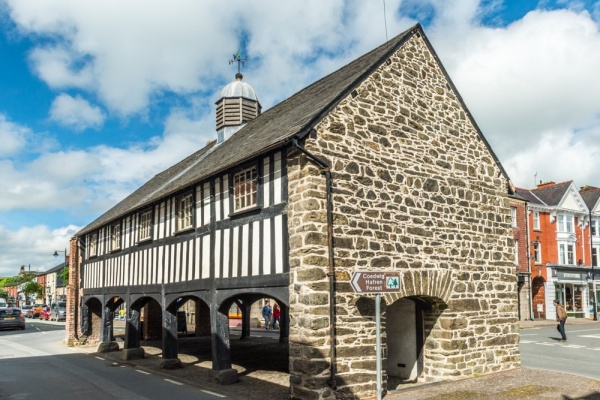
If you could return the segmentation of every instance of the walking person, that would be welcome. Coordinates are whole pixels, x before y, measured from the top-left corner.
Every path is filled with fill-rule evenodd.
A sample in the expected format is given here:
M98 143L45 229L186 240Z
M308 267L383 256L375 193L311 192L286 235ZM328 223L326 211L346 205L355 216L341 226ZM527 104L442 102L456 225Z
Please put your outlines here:
M265 321L265 329L269 331L269 327L272 315L272 310L270 304L271 303L267 300L262 310L262 315Z
M276 322L279 329L280 325L280 308L278 304L276 303L275 302L272 313L273 317L272 324L272 329L275 330Z
M555 299L554 304L556 308L556 319L558 323L557 325L557 329L561 335L562 337L561 342L565 342L567 339L565 329L565 325L567 318L567 314L565 309L560 303L557 299Z

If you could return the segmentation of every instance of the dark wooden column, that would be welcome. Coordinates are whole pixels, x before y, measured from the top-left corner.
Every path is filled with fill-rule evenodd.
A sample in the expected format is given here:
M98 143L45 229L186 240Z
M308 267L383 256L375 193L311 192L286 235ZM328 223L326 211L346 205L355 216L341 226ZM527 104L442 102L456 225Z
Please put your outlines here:
M242 326L241 335L240 339L248 339L251 335L251 325L250 327L251 307L252 303L249 300L245 300L238 305L242 310Z
M279 323L280 325L280 335L279 339L280 343L289 343L289 307L280 303L280 319Z
M228 320L228 315L217 310L217 306L214 302L211 308L211 335L213 370L219 371L227 369L231 369L231 355Z
M113 341L113 313L109 307L105 306L104 305L102 313L102 328L100 340L101 343L107 343Z

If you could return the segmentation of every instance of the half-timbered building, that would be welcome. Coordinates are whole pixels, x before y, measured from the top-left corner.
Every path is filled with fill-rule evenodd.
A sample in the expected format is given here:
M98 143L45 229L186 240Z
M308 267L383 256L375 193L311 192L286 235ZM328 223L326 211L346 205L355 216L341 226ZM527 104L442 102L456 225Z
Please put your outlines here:
M510 180L471 116L419 24L262 113L257 96L240 76L223 90L217 104L217 140L158 175L79 232L71 242L71 283L67 337L73 341L83 337L100 342L103 350L111 348L113 310L126 304L125 355L139 357L140 337L161 337L165 367L177 366L177 312L185 302L195 302L195 335L211 335L214 371L231 369L228 309L236 303L243 312L242 336L250 334L249 309L262 298L273 298L282 306L280 342L289 342L290 397L296 399L373 397L378 385L375 346L375 309L372 296L353 292L349 281L354 270L399 272L401 291L382 295L383 384L389 389L403 383L453 379L518 367L517 285L509 202Z

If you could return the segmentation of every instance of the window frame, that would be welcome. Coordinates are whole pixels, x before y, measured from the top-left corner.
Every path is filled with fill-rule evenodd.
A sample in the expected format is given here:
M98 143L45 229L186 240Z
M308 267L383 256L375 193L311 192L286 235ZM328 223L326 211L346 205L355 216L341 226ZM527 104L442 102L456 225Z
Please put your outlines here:
M575 225L574 216L570 214L558 214L557 218L558 224L558 232L569 233L574 233L574 227Z
M261 191L260 172L257 163L255 163L231 173L231 179L230 177L231 187L230 185L232 203L231 204L232 214L236 214L257 209L261 207L262 196L260 196ZM246 188L249 184L253 186L251 192L244 192L241 196L238 190L243 187ZM251 200L247 203L249 204L239 205L238 199ZM237 178L242 176L246 177L243 181ZM247 174L251 174L248 179Z
M176 232L186 231L194 228L194 198L192 192L188 192L177 197L176 209ZM181 222L187 220L188 224L184 225ZM186 202L188 204L182 204ZM187 215L183 215L184 212Z
M114 251L121 250L122 243L122 226L120 222L116 223L111 225L111 251ZM115 237L116 234L118 229L118 238Z
M88 247L89 253L89 257L96 257L98 254L98 232L93 232L95 233L90 233L89 248Z
M517 222L517 207L511 206L511 224L512 228L516 228L518 227Z
M538 211L533 211L533 229L536 230L540 230L540 212Z
M539 242L534 242L533 245L533 249L534 263L537 264L541 264L542 260L541 259L541 243Z
M571 243L567 243L563 242L564 243L559 243L559 260L560 264L565 265L575 265L575 245Z
M138 229L138 241L141 242L152 240L153 213L153 209L147 209L139 212ZM147 236L142 237L142 233L147 230ZM148 219L144 221L144 217L149 215Z

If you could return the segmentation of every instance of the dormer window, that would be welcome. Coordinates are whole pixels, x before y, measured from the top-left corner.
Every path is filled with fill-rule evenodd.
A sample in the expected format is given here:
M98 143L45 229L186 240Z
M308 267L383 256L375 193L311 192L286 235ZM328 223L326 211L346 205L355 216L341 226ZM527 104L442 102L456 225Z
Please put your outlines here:
M256 166L239 172L235 173L233 177L233 194L234 212L237 212L258 206L257 199L258 175Z
M152 215L152 210L148 210L140 213L138 229L139 235L139 241L147 240L151 239Z
M192 194L187 194L178 198L177 205L177 230L180 231L192 228L193 224L193 203Z

